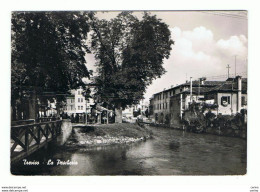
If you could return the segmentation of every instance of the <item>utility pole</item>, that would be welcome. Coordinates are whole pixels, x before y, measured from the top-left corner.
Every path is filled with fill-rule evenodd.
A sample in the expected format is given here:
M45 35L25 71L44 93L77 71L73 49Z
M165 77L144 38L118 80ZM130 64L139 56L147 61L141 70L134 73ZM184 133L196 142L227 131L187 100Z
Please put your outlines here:
M228 69L228 79L229 77L229 69L231 68L229 64L228 63L226 68Z
M237 55L235 55L235 78L236 76L236 59Z
M193 100L192 97L192 77L190 77L190 98L191 104Z

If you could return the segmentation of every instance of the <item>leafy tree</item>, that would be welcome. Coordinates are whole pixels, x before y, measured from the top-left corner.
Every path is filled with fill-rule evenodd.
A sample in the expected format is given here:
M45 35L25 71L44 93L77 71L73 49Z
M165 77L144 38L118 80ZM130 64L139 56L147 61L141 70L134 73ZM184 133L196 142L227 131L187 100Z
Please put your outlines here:
M44 101L55 98L58 102L64 99L64 94L69 90L77 87L83 85L82 78L90 75L86 66L85 53L89 51L86 42L89 29L87 14L82 12L12 12L12 45L11 49L12 53L11 78L11 103L14 112L19 108L19 103L23 103L23 101L29 101L35 109L37 99ZM14 113L14 117L17 115Z
M96 60L96 64L98 68L98 75L95 79L96 83L100 85L97 89L98 100L108 103L116 110L116 122L122 122L121 108L137 103L143 96L148 85L150 85L154 79L158 78L166 72L162 65L164 60L169 58L172 44L173 44L168 26L155 16L145 12L143 16L140 20L130 12L122 12L117 17L110 20L98 19L93 12L89 14L91 27L93 31L92 36L92 42L91 47L95 55Z

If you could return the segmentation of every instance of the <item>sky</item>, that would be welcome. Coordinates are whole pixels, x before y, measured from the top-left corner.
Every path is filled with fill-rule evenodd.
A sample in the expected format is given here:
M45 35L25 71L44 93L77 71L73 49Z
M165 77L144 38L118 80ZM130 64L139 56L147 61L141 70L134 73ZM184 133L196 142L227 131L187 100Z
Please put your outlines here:
M230 74L235 74L235 62L236 64L236 74L242 75L242 77L247 77L248 31L247 12L243 11L221 12L183 11L158 11L150 13L154 14L169 26L171 33L171 39L175 42L172 48L170 59L165 60L163 65L167 72L162 77L157 79L148 87L144 96L146 102L154 94L170 87L183 83L191 77L195 80L201 77L205 77L209 80L224 80L227 76L227 64L230 64ZM110 19L116 16L119 12L98 12L97 17L105 19ZM86 55L87 67L95 71L95 60L92 54ZM143 14L140 12L134 12L139 17Z

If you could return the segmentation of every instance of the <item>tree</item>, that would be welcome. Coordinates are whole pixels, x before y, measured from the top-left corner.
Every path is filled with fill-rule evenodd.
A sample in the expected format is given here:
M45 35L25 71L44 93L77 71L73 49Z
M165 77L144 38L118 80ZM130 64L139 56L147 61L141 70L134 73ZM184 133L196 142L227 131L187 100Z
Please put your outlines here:
M89 52L86 41L89 30L88 19L87 14L82 12L12 12L12 45L11 49L12 53L11 78L11 102L13 110L13 117L16 118L16 109L18 109L19 103L23 103L23 101L28 101L31 107L30 118L35 117L36 101L44 101L55 98L58 102L64 99L64 95L71 89L84 85L82 81L82 77L89 77L89 72L86 66L85 53Z
M148 85L150 85L154 79L158 78L166 72L162 65L164 60L169 58L172 44L173 44L168 26L155 16L145 12L143 16L140 20L130 12L122 12L117 17L110 20L100 20L96 18L94 13L90 13L89 15L91 27L93 31L92 36L92 43L91 47L95 56L98 69L98 75L95 79L96 83L101 85L97 87L97 92L98 100L103 102L110 103L116 112L116 122L122 122L121 109L129 105L137 103L143 96Z

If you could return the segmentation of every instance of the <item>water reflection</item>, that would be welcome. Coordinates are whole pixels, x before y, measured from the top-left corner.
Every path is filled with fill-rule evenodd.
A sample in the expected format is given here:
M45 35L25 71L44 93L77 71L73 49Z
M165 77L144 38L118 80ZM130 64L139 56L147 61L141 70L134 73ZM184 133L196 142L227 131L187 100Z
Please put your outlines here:
M29 158L33 159L37 159L46 161L50 158L56 160L56 159L76 161L79 165L63 166L49 166L43 165L40 169L30 170L23 169L22 174L64 175L234 175L246 174L246 141L238 138L221 137L213 135L206 135L196 134L163 128L154 128L148 127L153 133L153 138L146 141L132 144L105 146L93 148L89 148L69 145L65 144L61 146L54 144L47 149L45 153L40 153ZM15 173L21 173L19 169Z

